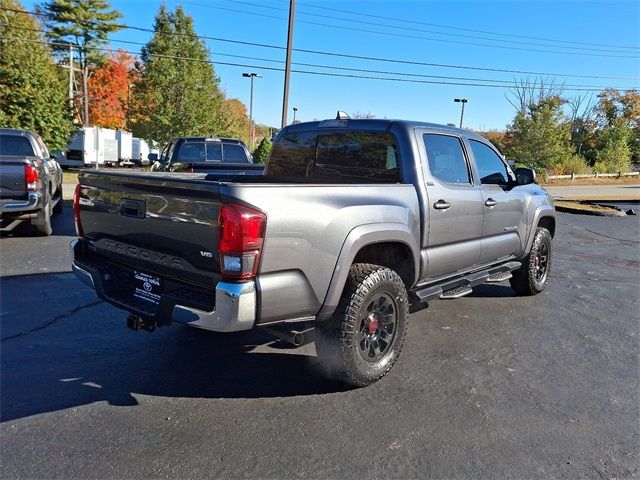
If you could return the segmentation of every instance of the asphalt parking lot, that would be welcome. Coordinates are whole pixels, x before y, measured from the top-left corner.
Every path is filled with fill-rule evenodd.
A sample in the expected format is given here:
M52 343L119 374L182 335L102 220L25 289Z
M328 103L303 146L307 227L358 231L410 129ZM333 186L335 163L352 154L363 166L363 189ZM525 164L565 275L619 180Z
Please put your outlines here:
M640 475L640 217L607 218L559 214L552 276L547 290L537 297L517 298L507 284L478 287L472 296L453 301L436 301L426 310L413 314L402 357L389 376L369 388L351 389L325 379L316 363L313 343L294 350L262 333L216 334L176 326L161 329L152 334L127 331L123 312L98 301L93 292L70 275L68 244L74 233L69 204L54 222L54 237L34 238L27 227L0 238L1 293L1 478L140 477L205 478L626 478Z

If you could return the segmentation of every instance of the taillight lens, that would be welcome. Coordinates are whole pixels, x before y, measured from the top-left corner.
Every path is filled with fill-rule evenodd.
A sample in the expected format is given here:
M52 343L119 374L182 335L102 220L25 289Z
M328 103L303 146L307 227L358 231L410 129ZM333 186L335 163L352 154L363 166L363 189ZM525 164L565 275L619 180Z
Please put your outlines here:
M244 206L233 204L222 204L220 210L218 221L220 265L223 275L231 278L246 279L255 276L258 266L266 228L266 215L259 211Z
M79 237L83 237L84 234L80 218L80 205L81 185L77 184L75 189L73 205L73 210L76 232Z
M39 176L38 171L34 166L30 165L25 165L24 169L25 169L24 173L25 177L26 189L28 191L38 191Z

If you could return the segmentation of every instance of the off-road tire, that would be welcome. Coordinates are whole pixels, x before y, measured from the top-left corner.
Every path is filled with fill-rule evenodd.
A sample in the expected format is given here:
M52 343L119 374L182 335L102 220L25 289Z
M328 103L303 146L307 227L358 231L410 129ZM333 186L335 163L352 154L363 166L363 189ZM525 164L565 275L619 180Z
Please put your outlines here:
M331 377L337 377L346 383L360 387L372 384L388 373L396 362L402 348L407 328L409 312L407 290L402 280L396 272L386 267L370 264L354 264L350 269L349 275L339 304L331 319L320 324L316 347L318 355ZM376 343L381 356L378 360L374 352ZM376 330L371 332L375 324Z
M38 218L39 222L34 225L40 235L44 236L48 236L52 235L51 214L51 198L49 200L42 210L38 212Z
M58 214L62 212L63 210L63 189L62 184L60 184L58 190L58 201L54 207L53 208L53 214Z
M513 276L510 280L511 287L520 295L536 295L540 293L544 290L548 280L552 264L552 238L550 232L545 228L539 226L536 230L534 240L530 252L523 260L521 268L513 272ZM541 256L546 256L544 273L540 276L540 266Z

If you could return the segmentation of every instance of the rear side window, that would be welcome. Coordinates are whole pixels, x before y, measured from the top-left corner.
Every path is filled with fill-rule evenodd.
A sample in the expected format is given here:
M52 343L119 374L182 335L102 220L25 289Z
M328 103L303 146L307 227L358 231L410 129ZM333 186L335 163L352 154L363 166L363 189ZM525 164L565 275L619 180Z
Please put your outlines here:
M313 132L290 133L279 139L274 145L267 169L267 175L299 176L303 177L357 179L369 181L400 182L401 178L397 146L393 135L383 132L352 131L321 134Z
M268 164L266 174L268 175L304 177L311 176L315 159L317 137L315 132L297 132L287 134L274 143L271 155Z
M249 163L247 155L244 149L241 145L231 144L226 144L226 142L223 146L223 161L226 163Z
M356 131L318 136L318 143L314 174L315 177L353 177L367 180L400 181L400 172L397 159L397 150L394 137L386 132L363 132Z
M470 184L471 182L468 166L464 154L461 143L459 138L453 136L434 134L424 134L424 140L425 148L427 153L429 168L432 176L440 180L448 183L463 184Z
M470 140L471 147L479 172L480 179L482 184L490 184L503 185L508 184L509 177L507 171L507 167L500 157L488 146L478 141Z
M34 151L29 140L26 137L17 135L0 135L0 155L29 156L34 156Z
M180 162L204 162L206 157L205 154L205 143L184 143L181 147L178 154L177 161Z

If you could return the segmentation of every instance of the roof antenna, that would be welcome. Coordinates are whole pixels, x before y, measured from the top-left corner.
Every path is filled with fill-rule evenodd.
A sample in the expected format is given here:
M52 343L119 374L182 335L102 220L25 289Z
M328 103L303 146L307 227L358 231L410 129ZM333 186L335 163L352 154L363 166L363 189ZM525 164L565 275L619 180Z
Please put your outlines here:
M336 119L339 120L343 120L350 119L350 117L346 112L342 111L337 111Z

